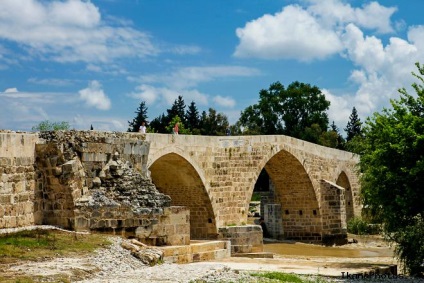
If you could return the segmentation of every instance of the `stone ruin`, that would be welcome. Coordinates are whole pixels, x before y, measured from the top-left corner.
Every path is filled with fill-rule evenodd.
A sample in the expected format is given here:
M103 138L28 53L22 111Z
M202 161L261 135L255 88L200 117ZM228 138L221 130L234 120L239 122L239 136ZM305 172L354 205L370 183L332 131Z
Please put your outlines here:
M149 148L141 135L135 135L131 139L125 138L121 133L104 134L75 131L65 132L40 132L40 137L44 142L36 145L36 170L35 215L35 220L41 224L53 225L78 231L95 231L120 233L128 237L135 237L145 244L154 245L174 245L189 244L190 238L189 209L182 207L171 207L171 198L159 192L153 184L145 167Z

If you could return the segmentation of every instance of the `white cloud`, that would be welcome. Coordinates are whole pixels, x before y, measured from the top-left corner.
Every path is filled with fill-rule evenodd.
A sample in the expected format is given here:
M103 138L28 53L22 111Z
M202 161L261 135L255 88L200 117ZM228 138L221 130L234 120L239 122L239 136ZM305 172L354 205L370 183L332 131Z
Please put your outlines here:
M238 77L249 77L261 74L257 69L238 66L211 66L207 67L186 67L178 69L173 72L165 74L155 74L142 76L138 78L128 78L129 80L142 83L136 87L135 91L129 94L133 98L144 100L148 106L158 103L168 106L173 103L178 96L181 94L186 102L195 101L197 105L207 105L209 95L202 92L196 89L199 84L211 81L226 79L230 79ZM234 99L217 95L212 100L220 106L230 107L234 107L235 103Z
M235 106L236 105L236 101L232 98L227 96L228 97L224 97L219 95L213 98L213 101L220 106L231 108Z
M41 85L58 86L67 86L71 84L72 82L71 80L67 79L48 78L43 79L35 78L30 78L29 77L28 82Z
M77 61L94 62L107 62L120 57L141 57L154 55L158 53L157 47L153 46L149 36L128 26L113 26L103 22L98 8L89 1L75 0L57 1L53 2L36 0L2 0L0 12L0 38L16 42L27 49L29 53L60 62L73 62Z
M338 0L328 0L324 1L320 0L309 0L309 2L313 4L306 8L311 14L318 18L322 24L329 26L342 26L346 24L352 23L360 27L372 30L376 30L380 33L389 33L394 31L390 18L397 11L397 7L385 7L374 1L363 5L362 8L354 8L348 3Z
M139 79L135 78L131 79L143 83L160 83L172 88L181 89L194 87L201 83L212 81L219 79L231 77L247 77L256 76L261 73L258 69L239 66L210 66L206 67L185 67L175 70L172 73L141 76Z
M326 98L331 104L328 112L330 124L334 121L339 128L340 132L342 132L344 127L347 125L348 119L352 111L353 106L352 102L353 98L352 96L342 96L344 97L334 95L330 91L326 89L322 89L322 93L324 94Z
M137 87L136 86L136 91L129 94L131 97L145 101L147 105L152 105L158 102L165 105L169 105L173 103L177 99L179 95L182 95L185 101L195 101L199 105L206 105L208 100L208 95L202 93L196 90L185 89L181 90L176 90L166 87L155 87L151 85L143 84Z
M39 122L43 120L58 121L66 121L66 113L78 107L73 107L78 101L76 94L64 93L40 92L36 93L32 92L22 92L17 90L17 88L10 88L0 93L0 105L8 105L8 107L4 107L0 113L0 128L8 129L29 130Z
M240 41L233 55L239 57L253 57L265 59L295 59L303 61L310 61L316 59L322 59L340 52L344 49L340 38L343 29L349 24L383 33L394 32L390 18L397 9L393 7L385 7L375 2L369 3L360 8L354 8L340 0L329 0L325 1L315 0L306 1L309 5L305 7L294 5L285 6L282 11L272 15L267 14L249 22L242 28L235 29Z
M101 110L106 110L110 109L111 105L111 101L110 100L104 92L101 85L98 81L91 81L89 84L88 88L83 89L79 91L80 97L80 99L84 100L87 106L94 107Z
M389 99L399 97L397 90L402 87L409 87L413 80L411 73L415 68L414 62L424 62L424 26L409 27L407 40L393 36L385 44L377 34L392 33L402 22L392 23L391 17L397 11L397 7L385 7L376 2L370 2L358 8L353 7L345 1L337 0L305 0L306 6L288 5L280 12L273 15L265 15L248 23L236 31L240 41L233 55L240 57L253 57L267 59L296 59L302 61L307 61L324 58L335 54L339 54L355 66L349 78L356 90L346 93L338 91L326 90L326 95L331 103L329 113L330 119L345 125L354 105L357 109L359 114L362 119L385 107L389 107ZM372 35L368 32L378 32Z
M337 35L333 30L323 27L310 13L299 6L290 5L285 7L282 11L273 15L265 15L258 19L247 23L244 28L237 28L236 33L240 40L239 44L236 48L234 55L238 57L254 57L266 59L286 59L293 58L305 61L316 59L322 59L338 52L342 50L342 46Z
M9 88L4 91L6 93L17 93L18 92L17 88Z

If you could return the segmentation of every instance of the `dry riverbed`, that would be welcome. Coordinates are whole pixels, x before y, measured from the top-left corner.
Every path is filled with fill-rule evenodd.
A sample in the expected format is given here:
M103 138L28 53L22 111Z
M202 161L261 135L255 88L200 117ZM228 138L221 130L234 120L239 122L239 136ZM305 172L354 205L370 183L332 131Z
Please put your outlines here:
M360 274L372 269L396 264L390 248L378 238L361 238L358 243L339 247L323 248L319 246L296 243L286 243L277 247L277 243L266 244L265 250L272 250L278 247L283 249L272 259L231 258L219 261L194 263L181 265L164 263L153 267L145 266L120 246L121 239L117 237L110 237L112 244L107 248L103 248L87 256L60 257L33 262L18 262L0 265L0 272L4 278L9 278L13 282L13 278L25 276L29 278L39 278L44 282L111 282L136 282L141 283L156 282L271 282L252 277L249 273L256 272L274 271L290 273L302 274L312 282L351 282L361 282L361 280L341 280L342 272L353 274ZM408 280L393 281L420 282L417 280ZM387 278L382 281L370 281L373 282L387 282ZM330 254L322 254L323 250Z

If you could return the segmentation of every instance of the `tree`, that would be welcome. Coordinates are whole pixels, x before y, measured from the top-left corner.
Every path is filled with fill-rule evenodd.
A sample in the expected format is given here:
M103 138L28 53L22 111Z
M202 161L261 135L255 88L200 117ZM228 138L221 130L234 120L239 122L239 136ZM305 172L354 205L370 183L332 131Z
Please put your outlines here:
M327 131L329 120L326 112L330 106L330 102L325 99L325 96L317 86L312 86L309 84L302 83L295 81L287 87L287 90L281 93L282 119L284 122L284 134L298 138L302 138L303 131L308 127L311 127L312 124L317 124L323 131Z
M185 115L187 124L187 128L194 134L200 134L200 130L199 127L200 123L200 119L199 112L194 101L192 101L188 108L186 113Z
M168 116L167 114L168 123L176 116L178 116L183 124L186 126L187 126L185 115L185 108L186 106L183 97L180 95L174 102L170 109L167 109Z
M318 87L296 81L292 83L286 88L279 82L272 83L268 90L261 90L258 103L247 107L241 114L239 121L240 127L247 130L251 134L283 134L298 138L304 139L314 142L318 142L320 134L327 131L328 125L328 116L326 112L329 108L330 102L326 100L324 96Z
M337 143L335 147L335 148L343 150L345 150L345 140L341 134L340 134L339 130L334 121L333 121L331 125L330 126L331 131L329 132L333 132L336 133L337 137Z
M45 121L41 121L38 125L32 127L32 130L35 131L52 131L65 130L69 130L70 128L70 127L69 123L65 121L57 122L51 122L47 120L43 120Z
M158 117L157 117L150 122L150 130L155 133L168 133L166 127L168 126L169 122L167 122L167 117L163 114Z
M420 84L414 83L412 86L416 93L416 97L409 94L405 88L400 89L400 99L391 101L392 109L385 109L380 113L375 113L371 118L367 119L366 124L363 130L364 136L361 143L361 152L360 169L362 173L361 180L363 203L373 217L383 223L383 231L387 238L396 243L396 254L403 263L406 269L411 275L424 276L424 155L424 65L416 64L420 74L412 73L418 79Z
M346 133L346 141L348 142L358 135L362 135L362 123L359 118L355 107L353 107L351 115L349 116L349 120L345 129L344 129Z
M259 93L259 100L258 104L255 104L246 108L241 114L239 121L242 127L252 134L263 134L267 135L276 134L280 134L283 132L283 128L281 116L282 112L281 105L281 95L285 90L283 85L279 82L272 83L268 90L262 89Z
M190 130L185 128L184 124L182 123L180 118L179 116L175 116L174 119L173 117L169 123L166 128L168 134L173 132L173 129L176 123L178 123L179 127L179 129L178 133L181 134L190 134Z
M208 115L204 110L202 113L200 123L200 130L202 135L218 136L222 136L226 134L226 129L229 125L227 117L222 113L217 113L216 109L210 108L209 109Z
M130 122L131 121L128 121L129 125L128 132L138 132L139 128L142 123L142 122L146 122L148 117L147 116L147 112L148 108L146 106L144 101L142 101L139 106L135 112L137 114L135 118Z

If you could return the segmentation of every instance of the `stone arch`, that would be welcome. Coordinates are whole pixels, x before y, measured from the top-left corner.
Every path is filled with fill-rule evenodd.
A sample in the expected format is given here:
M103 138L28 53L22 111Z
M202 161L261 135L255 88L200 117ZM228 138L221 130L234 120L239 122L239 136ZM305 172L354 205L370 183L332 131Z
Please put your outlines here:
M285 149L281 150L277 149L264 160L256 174L256 179L262 169L266 169L271 181L273 194L268 200L268 208L272 201L275 205L273 209L277 208L280 204L281 215L280 213L282 229L278 230L282 233L278 236L288 239L292 239L306 241L320 241L322 229L321 218L319 207L319 202L312 182L306 168L300 160L292 153Z
M345 189L345 193L344 202L346 214L346 222L347 222L352 218L354 217L354 202L352 190L351 185L349 181L347 174L343 171L342 170L338 177L336 183L337 185L344 188Z
M189 160L180 154L167 150L161 152L168 152L153 160L150 164L149 168L152 180L160 192L171 196L171 205L176 206L184 206L190 208L190 237L193 239L207 239L216 238L217 232L216 221L214 211L207 191L205 187L204 178L195 167L193 161Z

